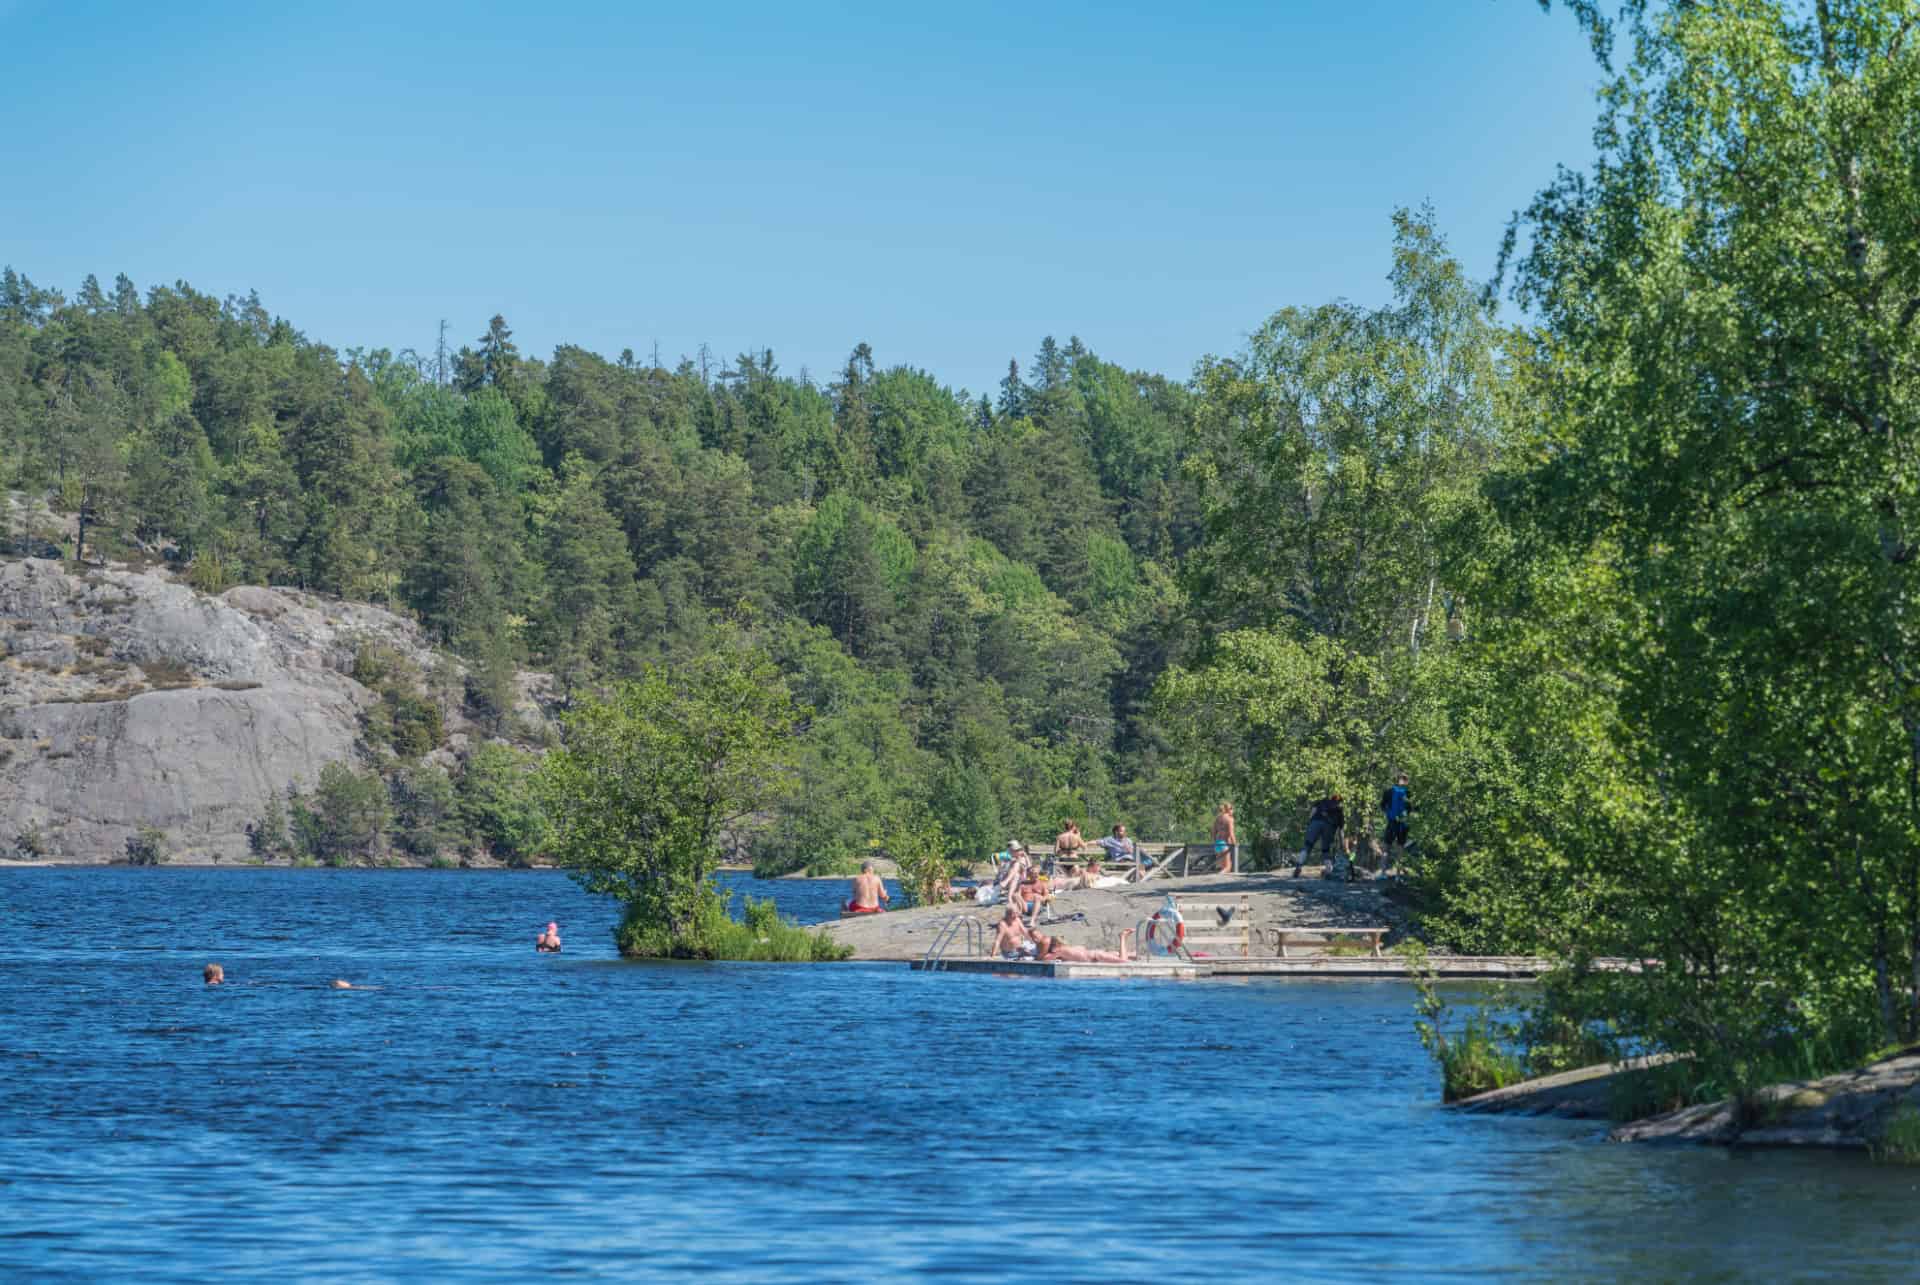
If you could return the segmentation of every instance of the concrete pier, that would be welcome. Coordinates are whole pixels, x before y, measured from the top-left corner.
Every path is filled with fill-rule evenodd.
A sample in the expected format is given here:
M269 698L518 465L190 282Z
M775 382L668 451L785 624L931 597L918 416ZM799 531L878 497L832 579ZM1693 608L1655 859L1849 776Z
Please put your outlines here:
M1119 964L1019 961L972 957L946 957L929 965L921 959L910 962L915 971L957 972L1073 979L1100 978L1173 978L1238 977L1319 978L1404 980L1410 975L1406 961L1392 957L1319 955L1287 958L1259 957L1198 958L1190 962L1163 958ZM1545 958L1436 956L1428 958L1429 970L1439 978L1449 980L1523 980L1537 977L1551 966Z

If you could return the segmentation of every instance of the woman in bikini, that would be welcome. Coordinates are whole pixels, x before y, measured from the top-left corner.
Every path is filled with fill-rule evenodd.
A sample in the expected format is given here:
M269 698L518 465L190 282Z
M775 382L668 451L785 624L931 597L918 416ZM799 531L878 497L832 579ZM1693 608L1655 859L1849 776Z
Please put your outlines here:
M1038 959L1047 962L1120 963L1132 962L1130 957L1125 951L1126 937L1133 930L1125 930L1122 934L1122 951L1118 952L1091 949L1069 945L1059 938L1039 933L1033 934L1033 939L1038 949Z

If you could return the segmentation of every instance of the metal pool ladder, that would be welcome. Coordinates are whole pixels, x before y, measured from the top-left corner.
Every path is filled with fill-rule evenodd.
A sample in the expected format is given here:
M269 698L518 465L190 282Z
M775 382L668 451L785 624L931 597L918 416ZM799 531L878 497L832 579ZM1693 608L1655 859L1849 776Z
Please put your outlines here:
M922 970L935 970L955 939L964 933L967 955L972 956L985 955L988 942L986 925L974 916L954 915L943 921L922 959Z

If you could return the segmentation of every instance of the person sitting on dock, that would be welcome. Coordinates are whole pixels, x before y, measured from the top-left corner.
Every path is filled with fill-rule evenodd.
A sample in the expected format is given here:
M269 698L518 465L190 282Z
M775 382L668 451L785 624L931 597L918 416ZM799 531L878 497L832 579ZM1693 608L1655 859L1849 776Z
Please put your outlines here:
M1109 963L1132 963L1132 958L1126 951L1126 937L1133 930L1129 929L1122 932L1122 950L1118 952L1092 949L1070 945L1059 938L1041 934L1034 934L1034 943L1038 952L1038 958L1045 962Z
M865 914L880 913L890 901L890 897L884 886L883 880L877 875L872 861L867 861L852 882L852 898L845 904L844 911L849 914Z
M1121 861L1131 860L1134 864L1128 880L1143 879L1150 864L1148 858L1140 851L1137 841L1128 837L1124 823L1116 823L1110 835L1099 840L1098 845L1111 860Z
M1009 904L1016 902L1019 888L1029 878L1032 867L1031 859L1019 839L1009 840L1006 854L1008 859L1004 869L999 872L995 880L995 886Z
M557 926L557 922L550 921L536 939L536 951L542 953L559 953L562 949L562 942Z
M1014 906L1009 904L998 924L996 934L990 951L991 955L1008 959L1031 958L1037 951L1032 935Z
M1028 917L1036 917L1042 909L1051 912L1053 895L1047 876L1030 868L1019 888L1017 904Z

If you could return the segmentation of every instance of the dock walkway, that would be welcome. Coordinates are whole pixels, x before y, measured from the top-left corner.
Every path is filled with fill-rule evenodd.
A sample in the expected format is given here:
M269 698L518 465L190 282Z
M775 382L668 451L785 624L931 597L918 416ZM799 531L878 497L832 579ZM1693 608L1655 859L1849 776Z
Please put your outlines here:
M1326 955L1288 958L1256 957L1199 958L1189 962L1164 957L1121 964L1104 964L961 957L910 961L913 970L1075 979L1096 978L1160 978L1191 979L1239 976L1403 980L1411 974L1405 959ZM1552 966L1549 960L1527 957L1431 956L1428 961L1429 972L1443 980L1524 980L1538 977Z

